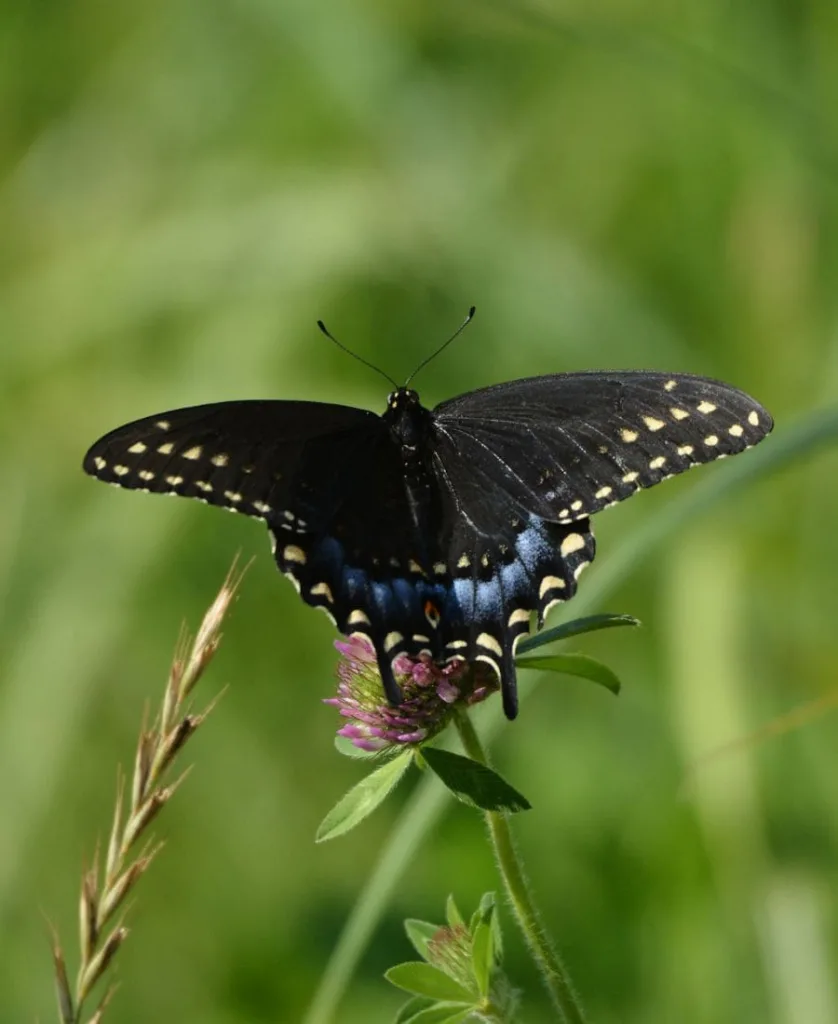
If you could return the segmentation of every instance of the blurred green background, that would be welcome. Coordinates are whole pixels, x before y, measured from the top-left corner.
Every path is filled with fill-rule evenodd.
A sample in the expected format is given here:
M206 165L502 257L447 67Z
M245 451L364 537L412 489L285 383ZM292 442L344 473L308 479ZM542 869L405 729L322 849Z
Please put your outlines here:
M314 848L317 822L365 769L333 752L333 631L276 572L260 525L197 505L105 488L81 475L80 458L91 440L121 422L170 407L241 397L311 398L383 409L387 385L318 335L314 320L401 379L477 305L476 322L418 381L425 403L516 376L595 367L651 367L719 376L750 391L775 413L778 436L796 418L838 399L838 16L829 0L768 0L762 4L621 2L467 3L271 0L43 3L0 7L0 410L3 499L0 503L0 1022L56 1019L43 910L59 924L73 964L78 875L109 822L117 763L130 763L143 707L160 694L181 620L197 625L237 550L256 557L202 693L231 689L186 756L196 769L156 828L167 847L139 888L109 1021L226 1024L301 1021L344 921L413 784L347 838ZM589 636L573 647L605 659L625 681L620 699L577 680L544 680L494 747L498 766L535 806L514 822L539 901L595 1024L834 1023L838 1018L838 718L827 712L798 729L740 747L692 776L702 756L837 688L838 455L827 446L730 497L658 548L596 610L637 614L646 628ZM402 917L440 918L449 891L468 909L497 881L478 817L452 804L402 878L334 1020L387 1022L401 1001L380 972L409 954ZM637 532L725 463L672 482L598 517L599 555L581 590ZM537 980L507 918L508 971L525 992L525 1021L550 1020Z

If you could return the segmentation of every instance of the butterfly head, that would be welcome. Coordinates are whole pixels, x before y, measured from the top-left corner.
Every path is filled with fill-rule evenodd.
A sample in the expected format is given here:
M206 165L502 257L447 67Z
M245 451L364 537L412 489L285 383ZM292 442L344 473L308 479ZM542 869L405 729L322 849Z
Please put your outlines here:
M397 442L406 448L416 448L424 438L430 419L430 413L421 405L418 393L406 387L399 387L388 396L387 408L383 416Z

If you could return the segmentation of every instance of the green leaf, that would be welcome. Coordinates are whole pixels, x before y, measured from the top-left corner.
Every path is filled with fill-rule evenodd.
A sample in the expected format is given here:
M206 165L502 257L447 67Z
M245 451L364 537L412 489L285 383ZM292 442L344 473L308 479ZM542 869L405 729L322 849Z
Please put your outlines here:
M475 929L472 938L472 965L475 979L481 999L486 999L489 992L491 973L494 966L494 955L491 924L481 920Z
M445 1002L435 1002L429 1007L418 1012L413 1016L404 1019L404 1024L459 1024L469 1019L474 1011L474 1003L467 1003L447 1001Z
M621 684L614 672L602 663L586 655L578 654L555 654L517 659L518 668L528 668L582 677L602 685L616 695L620 692Z
M405 962L389 969L384 976L390 983L411 993L440 1000L474 1004L474 993L470 992L442 971L431 965L423 962Z
M322 842L347 832L356 826L381 803L398 782L411 763L412 755L408 749L378 768L363 779L350 790L323 819L316 833L316 842Z
M473 936L477 926L481 921L491 926L492 935L492 946L495 965L500 964L502 960L503 944L499 916L497 909L497 898L495 893L490 891L482 895L478 908L472 916L470 924L470 932Z
M435 1001L426 997L417 996L412 998L400 1008L394 1020L394 1024L407 1024L422 1010L438 1005Z
M416 919L406 919L404 923L405 928L408 938L420 956L427 960L427 947L429 942L440 930L441 926Z
M641 626L640 620L626 614L598 614L569 621L543 631L536 635L523 638L517 646L518 653L523 654L555 641L564 640L572 636L609 628L624 626Z
M456 797L469 805L492 811L517 811L529 809L531 805L527 800L498 774L488 767L461 755L433 747L424 747L423 753L428 765Z
M449 926L453 929L466 924L456 904L452 893L448 895L446 903L446 919Z

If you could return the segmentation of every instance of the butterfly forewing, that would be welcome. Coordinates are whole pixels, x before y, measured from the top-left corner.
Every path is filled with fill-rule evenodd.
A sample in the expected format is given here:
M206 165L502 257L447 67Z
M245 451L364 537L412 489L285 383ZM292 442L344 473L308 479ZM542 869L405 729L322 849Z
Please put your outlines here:
M587 516L695 465L737 453L762 440L774 425L768 412L748 395L721 382L697 376L638 371L563 374L520 380L472 392L441 404L434 410L438 429L468 464L478 465L531 510L545 518L568 521Z
M205 405L162 413L129 423L103 436L87 452L83 465L85 471L104 481L126 488L191 497L260 518L284 513L293 500L297 477L310 449L317 446L338 458L341 440L359 430L368 429L381 422L375 414L354 408L319 403L268 401L243 401Z

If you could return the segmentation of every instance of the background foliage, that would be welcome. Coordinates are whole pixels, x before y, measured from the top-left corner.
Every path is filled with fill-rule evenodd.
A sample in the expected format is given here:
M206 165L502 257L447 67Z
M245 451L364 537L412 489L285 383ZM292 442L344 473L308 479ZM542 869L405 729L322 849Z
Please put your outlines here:
M264 531L255 523L198 506L107 489L81 476L80 455L96 436L119 422L169 407L237 397L317 398L383 409L383 383L316 333L315 318L397 378L406 375L477 304L477 321L418 381L426 402L515 376L592 367L644 366L716 375L749 389L775 413L779 432L801 414L838 398L838 129L838 21L828 0L666 3L497 2L182 0L136 4L81 1L0 6L0 596L0 956L0 1021L55 1019L42 907L72 936L78 877L112 806L116 762L130 759L145 699L161 689L182 617L197 625L237 549L256 557L206 685L232 688L191 751L197 768L159 824L168 846L140 887L111 1020L222 1023L300 1020L343 922L409 787L352 836L314 849L318 820L365 768L334 755L335 713L318 702L333 690L332 628L300 603L273 568ZM597 1024L833 1022L838 1018L838 815L834 714L738 751L689 777L697 758L837 686L838 455L825 449L722 503L636 570L603 609L639 615L647 628L591 635L576 648L606 659L625 682L621 698L576 681L542 683L495 747L499 767L535 806L515 821L540 901ZM455 805L417 854L338 1015L340 1022L387 1021L400 999L379 974L408 953L402 917L437 918L449 890L467 907L497 883L477 818ZM599 567L666 503L698 482L695 473L598 517ZM527 991L527 1020L547 1019L543 1001L519 943L509 941L508 969Z

